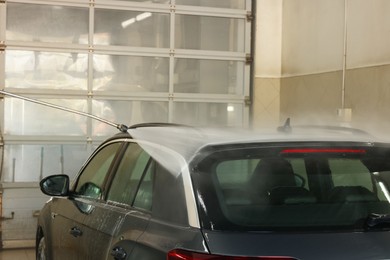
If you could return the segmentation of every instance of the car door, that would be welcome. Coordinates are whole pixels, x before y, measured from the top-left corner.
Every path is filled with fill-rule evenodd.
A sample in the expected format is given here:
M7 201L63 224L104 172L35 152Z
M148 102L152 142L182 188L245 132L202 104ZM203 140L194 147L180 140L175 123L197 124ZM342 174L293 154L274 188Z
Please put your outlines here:
M91 215L97 206L101 204L101 197L104 191L104 186L109 172L122 145L120 142L113 142L100 147L93 155L86 165L82 170L77 179L73 194L67 198L54 198L55 202L53 204L52 217L53 227L52 231L53 245L53 258L57 260L66 259L89 259L89 249L91 243L101 242L93 238L93 233L89 228L84 225L85 218ZM107 250L107 245L102 245L100 251Z
M92 233L93 240L89 244L89 259L111 259L112 255L116 259L126 259L126 257L131 251L133 247L128 244L124 247L120 241L127 240L136 241L139 236L145 229L149 218L149 214L138 212L131 206L135 203L136 205L143 203L141 207L146 207L151 206L151 202L147 200L140 201L135 199L135 195L140 187L140 182L149 168L150 164L150 157L137 143L129 143L120 160L115 168L115 173L107 188L106 203L93 206L94 210L84 218L84 224ZM116 232L123 229L127 230L126 234ZM102 250L102 248L110 246L108 245L113 244L109 249Z

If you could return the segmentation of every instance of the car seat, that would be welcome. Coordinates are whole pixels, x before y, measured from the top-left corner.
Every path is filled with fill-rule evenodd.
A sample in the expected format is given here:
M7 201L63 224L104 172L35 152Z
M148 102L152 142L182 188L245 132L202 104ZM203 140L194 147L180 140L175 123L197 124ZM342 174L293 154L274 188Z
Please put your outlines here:
M286 159L278 157L271 158L262 158L256 167L250 180L251 189L261 199L265 199L272 204L291 204L310 203L314 203L318 200L306 189L297 185L292 166Z
M276 157L271 158L264 158L260 160L255 169L250 180L250 185L252 189L258 191L256 192L260 194L269 195L269 192L274 188L284 186L296 186L294 174L291 164L286 160L282 158Z
M356 202L370 202L377 201L379 200L377 196L366 188L361 186L335 186L330 192L328 199L329 202L339 202L343 203Z

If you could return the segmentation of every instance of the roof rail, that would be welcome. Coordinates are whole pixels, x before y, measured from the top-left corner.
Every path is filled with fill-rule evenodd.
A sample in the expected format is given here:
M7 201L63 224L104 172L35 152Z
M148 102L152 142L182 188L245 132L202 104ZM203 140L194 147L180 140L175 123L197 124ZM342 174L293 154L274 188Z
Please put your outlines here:
M191 127L187 125L173 123L157 122L147 122L145 123L141 123L132 125L127 129L133 129L145 127Z

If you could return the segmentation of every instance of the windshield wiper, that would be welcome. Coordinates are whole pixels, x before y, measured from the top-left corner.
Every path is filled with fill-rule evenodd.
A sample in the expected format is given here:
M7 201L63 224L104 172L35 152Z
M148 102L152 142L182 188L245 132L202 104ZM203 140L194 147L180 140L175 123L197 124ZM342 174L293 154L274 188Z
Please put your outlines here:
M372 229L385 228L390 228L390 214L384 214L370 213L365 222L365 228L368 230Z

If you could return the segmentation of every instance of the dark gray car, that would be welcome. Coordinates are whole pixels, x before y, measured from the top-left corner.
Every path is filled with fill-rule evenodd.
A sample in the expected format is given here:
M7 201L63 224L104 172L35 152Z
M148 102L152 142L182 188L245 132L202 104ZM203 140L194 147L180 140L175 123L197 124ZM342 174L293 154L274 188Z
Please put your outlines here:
M112 137L100 145L85 164L72 185L66 175L53 175L41 180L41 190L52 197L46 204L40 214L37 231L37 259L141 259L154 260L220 259L235 260L264 259L390 259L390 143L376 142L368 135L334 134L335 130L322 132L319 128L310 133L295 132L261 135L242 131L230 133L175 126L146 125Z

